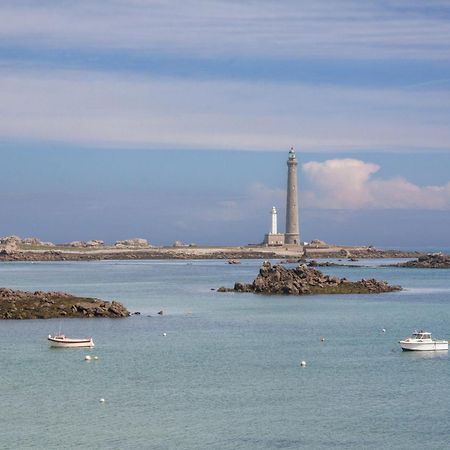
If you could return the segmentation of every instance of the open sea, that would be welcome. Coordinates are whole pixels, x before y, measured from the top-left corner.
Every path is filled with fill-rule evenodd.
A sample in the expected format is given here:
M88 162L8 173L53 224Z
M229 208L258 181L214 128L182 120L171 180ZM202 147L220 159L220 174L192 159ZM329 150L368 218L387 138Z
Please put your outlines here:
M377 265L395 262L383 260L359 261L368 267L329 267L320 270L353 280L373 277L404 286L403 292L374 295L272 297L249 294L218 293L211 288L233 285L235 281L250 282L256 275L262 261L244 261L239 265L229 265L224 261L196 261L0 262L0 286L26 290L60 290L80 295L120 301L132 312L142 313L125 319L63 319L24 321L0 321L0 449L147 449L170 450L331 449L374 449L441 450L450 449L450 360L447 352L402 352L397 342L416 329L425 328L438 337L450 339L450 270L384 268ZM50 349L46 337L60 330L70 337L94 337L96 349ZM98 360L84 361L87 355L98 356Z

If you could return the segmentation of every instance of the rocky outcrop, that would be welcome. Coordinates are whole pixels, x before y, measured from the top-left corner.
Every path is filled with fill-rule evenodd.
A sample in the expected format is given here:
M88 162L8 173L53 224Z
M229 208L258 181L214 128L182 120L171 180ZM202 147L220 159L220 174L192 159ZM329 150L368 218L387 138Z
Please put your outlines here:
M7 245L6 243L0 251L0 255L8 256L13 255L19 250L17 244L13 243L8 243Z
M9 246L11 249L11 246L17 249L18 247L22 246L29 247L33 246L34 247L40 247L44 246L51 247L56 245L51 242L44 242L39 239L35 237L30 237L23 239L18 236L12 236L0 237L0 246L7 247Z
M120 303L116 301L110 302L92 298L77 297L67 293L61 292L44 292L40 291L30 292L4 288L0 288L0 319L42 319L68 317L103 317L116 318L129 316L128 310Z
M304 261L303 259L295 258L287 258L285 259L280 261L279 263L282 264L293 264L301 262L305 262Z
M327 262L317 262L316 260L312 260L307 263L308 268L309 267L365 267L361 265L349 264L345 264L326 261ZM348 260L351 261L357 261L356 259L352 258Z
M258 276L251 284L235 283L234 288L219 288L218 292L249 292L262 294L287 295L328 294L353 294L380 293L401 290L401 286L391 286L386 282L373 279L365 279L355 282L350 281L346 279L324 274L316 269L310 268L305 265L300 265L293 269L287 269L279 265L272 266L270 262L265 262L261 267Z
M12 235L10 236L0 237L0 245L19 245L22 241L22 239L18 236Z
M104 246L104 241L102 240L90 240L85 243L86 248L87 247L100 247Z
M328 245L327 243L321 240L317 239L313 239L310 243L309 245L315 248L327 247Z
M7 236L5 237L0 237L0 255L3 255L8 256L13 254L18 251L19 251L19 245L20 245L22 241L20 237L16 236Z
M394 250L396 249L385 250L377 249L371 246L363 248L352 249L350 250L345 248L329 251L309 246L304 248L305 257L312 258L368 258L372 259L387 258L416 258L424 254L423 253L416 251Z
M115 247L120 248L125 248L129 247L136 248L148 248L149 244L147 240L142 238L132 238L134 239L120 240L115 242Z
M73 241L63 245L66 246L77 248L96 248L104 246L104 241L102 240L91 240L87 241Z
M445 254L441 253L434 253L432 254L424 255L419 257L415 260L405 262L392 265L391 266L411 268L427 268L442 269L446 269L450 268L450 255Z
M85 242L83 241L72 241L66 244L62 244L65 246L74 247L85 247Z
M42 245L42 241L39 239L35 237L30 237L22 240L22 244L32 246L38 246Z

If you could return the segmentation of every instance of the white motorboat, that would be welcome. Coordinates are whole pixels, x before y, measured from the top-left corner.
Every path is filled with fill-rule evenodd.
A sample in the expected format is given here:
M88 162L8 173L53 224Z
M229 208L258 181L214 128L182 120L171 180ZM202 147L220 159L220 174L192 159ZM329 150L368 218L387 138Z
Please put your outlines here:
M88 347L92 348L95 346L92 338L69 338L62 334L58 334L53 336L48 334L48 339L50 347Z
M420 330L422 331L415 331L411 336L399 341L401 348L405 351L443 351L448 350L448 340L432 339L431 333L426 331Z

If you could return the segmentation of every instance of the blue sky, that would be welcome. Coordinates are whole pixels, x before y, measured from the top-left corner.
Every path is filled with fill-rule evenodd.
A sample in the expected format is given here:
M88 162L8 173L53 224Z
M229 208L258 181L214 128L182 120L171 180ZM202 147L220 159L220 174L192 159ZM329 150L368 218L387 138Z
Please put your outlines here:
M258 241L269 226L269 210L276 203L283 228L286 153L293 144L300 156L301 223L304 239L321 238L335 243L416 246L449 246L450 174L450 5L445 1L250 1L246 2L188 0L181 2L130 0L62 2L3 1L0 6L0 153L4 170L0 180L1 234L35 235L58 242L79 239L102 238L109 241L140 235L157 244L168 244L176 239L207 244L240 244Z

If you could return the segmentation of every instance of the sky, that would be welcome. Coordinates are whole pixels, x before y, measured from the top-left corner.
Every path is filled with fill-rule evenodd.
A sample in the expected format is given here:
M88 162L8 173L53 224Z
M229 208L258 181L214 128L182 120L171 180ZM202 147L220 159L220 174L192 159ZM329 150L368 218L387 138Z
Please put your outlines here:
M0 235L36 236L56 242L93 239L115 240L141 236L160 246L178 240L207 245L237 245L260 242L270 226L270 210L274 204L279 212L279 229L284 227L287 152L293 145L299 159L300 219L302 240L320 239L337 244L368 244L393 247L450 247L450 2L439 0L411 0L221 1L80 0L76 1L3 0L0 4L0 158Z

